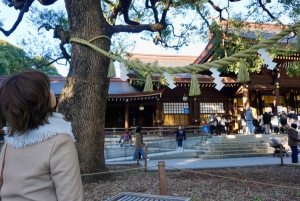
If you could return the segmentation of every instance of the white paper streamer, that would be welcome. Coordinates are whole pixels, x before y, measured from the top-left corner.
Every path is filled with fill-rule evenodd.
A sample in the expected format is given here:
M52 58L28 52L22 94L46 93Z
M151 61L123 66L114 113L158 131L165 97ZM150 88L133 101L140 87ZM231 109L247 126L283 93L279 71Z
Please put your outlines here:
M173 79L172 78L169 73L165 72L163 74L166 80L167 80L168 86L170 89L174 89L176 86L174 83Z
M120 64L120 78L122 81L126 81L126 80L130 78L127 76L127 70L125 65L122 61Z
M276 63L272 61L274 59L268 56L271 54L265 51L267 50L264 48L262 48L257 51L260 55L261 53L261 56L264 60L265 64L269 65L268 66L267 68L271 70L273 70L277 64L278 63Z
M218 69L216 68L210 68L210 70L212 73L212 75L211 75L214 79L214 83L216 84L215 88L220 91L223 87L224 85L221 80L223 79L219 76L220 74L220 72L216 70Z

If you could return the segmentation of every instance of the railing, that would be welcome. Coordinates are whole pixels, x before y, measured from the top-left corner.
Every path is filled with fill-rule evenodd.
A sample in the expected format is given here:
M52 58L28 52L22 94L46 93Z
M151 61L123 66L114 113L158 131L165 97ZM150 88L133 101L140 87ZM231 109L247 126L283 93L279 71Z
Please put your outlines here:
M148 154L165 153L172 151L177 150L177 146L176 135L177 127L142 127L143 141L148 147ZM134 151L134 143L135 139L133 134L131 144L128 140L126 144L119 143L122 136L125 136L125 132L129 132L134 134L135 128L131 128L126 130L125 128L106 128L105 130L106 134L105 139L105 149L104 153L106 159L121 158L124 160L132 160L132 156ZM192 149L196 145L202 146L203 135L204 137L208 134L202 132L202 126L187 126L185 128L187 140L183 141L183 149Z
M162 126L160 127L142 127L142 134L145 135L156 135L162 137L170 136L175 135L178 127L176 126L171 126L165 127L167 126ZM105 135L108 136L116 136L120 137L126 134L124 133L126 132L135 133L135 127L130 127L132 128L105 128ZM202 126L186 126L184 129L187 134L197 134L202 133Z

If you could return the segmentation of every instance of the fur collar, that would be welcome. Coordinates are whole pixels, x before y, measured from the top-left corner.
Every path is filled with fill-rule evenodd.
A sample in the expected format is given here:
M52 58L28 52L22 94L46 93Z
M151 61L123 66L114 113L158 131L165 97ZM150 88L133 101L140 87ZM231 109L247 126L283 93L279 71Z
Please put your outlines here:
M59 134L65 134L71 136L75 143L75 140L72 131L71 123L66 121L63 119L63 115L58 113L53 113L53 115L49 117L48 118L49 124L45 124L41 126L40 126L36 129L28 131L22 135L20 136L16 135L12 137L5 136L5 142L13 147L18 149L22 148L26 146L34 145L53 137ZM4 127L5 133L8 129L8 127Z

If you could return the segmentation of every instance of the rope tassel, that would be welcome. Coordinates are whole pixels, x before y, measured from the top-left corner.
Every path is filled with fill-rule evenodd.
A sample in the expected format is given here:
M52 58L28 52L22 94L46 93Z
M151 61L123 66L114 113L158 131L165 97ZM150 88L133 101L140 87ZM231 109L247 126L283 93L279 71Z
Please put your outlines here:
M196 72L192 72L191 81L190 85L189 96L193 96L200 95L201 93L199 85L197 76Z
M243 83L241 82L246 82L250 81L250 79L249 74L247 70L246 63L244 60L240 59L239 73L238 74L237 78L237 82Z
M152 82L151 73L147 73L145 86L143 92L152 92L153 90L153 86Z
M114 64L112 59L110 59L110 64L108 69L108 73L107 77L109 78L116 77L116 73Z

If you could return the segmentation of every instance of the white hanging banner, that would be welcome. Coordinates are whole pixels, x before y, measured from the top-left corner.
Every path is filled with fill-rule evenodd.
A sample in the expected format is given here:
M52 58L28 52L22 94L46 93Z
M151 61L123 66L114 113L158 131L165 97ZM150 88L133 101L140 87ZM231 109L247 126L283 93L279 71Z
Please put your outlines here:
M208 69L212 72L212 75L211 75L214 79L214 83L216 84L215 88L220 91L222 89L224 85L222 82L222 78L220 76L219 77L220 73L217 69L218 68L212 68Z
M268 66L267 69L273 70L276 66L278 64L272 61L274 59L268 56L271 54L265 51L267 50L264 48L262 48L257 51L260 55L261 53L261 58L264 59L265 64L269 65Z
M176 86L174 83L173 79L172 78L169 73L165 72L163 74L168 84L168 86L170 89L174 89Z
M127 69L124 63L122 62L118 65L120 65L120 79L123 81L125 81L130 78L127 76Z

